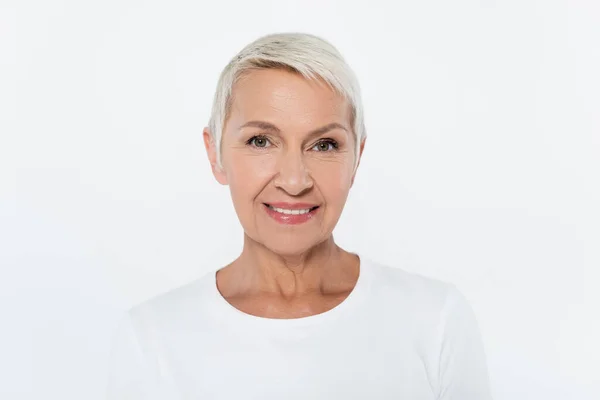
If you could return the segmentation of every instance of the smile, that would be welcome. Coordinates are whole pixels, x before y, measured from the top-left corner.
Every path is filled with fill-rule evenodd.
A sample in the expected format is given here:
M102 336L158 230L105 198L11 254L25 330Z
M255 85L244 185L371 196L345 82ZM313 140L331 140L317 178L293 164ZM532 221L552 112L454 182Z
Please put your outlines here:
M282 224L293 225L307 222L314 217L320 207L307 204L295 204L291 205L283 204L276 204L277 206L265 203L263 203L267 214L276 221Z
M274 207L270 205L266 204L268 208L275 211L276 212L287 215L299 215L306 214L313 210L317 208L319 206L311 207L313 208L299 209L286 209L282 208Z

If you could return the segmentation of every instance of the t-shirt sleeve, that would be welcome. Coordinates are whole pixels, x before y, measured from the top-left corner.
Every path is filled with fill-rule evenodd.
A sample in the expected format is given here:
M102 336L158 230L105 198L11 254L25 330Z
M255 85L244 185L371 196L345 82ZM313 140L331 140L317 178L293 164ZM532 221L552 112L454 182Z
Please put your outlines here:
M115 334L112 339L109 361L107 396L107 400L152 400L156 399L155 392L152 387L152 380L150 377L149 369L137 337L130 313L128 313L121 320Z
M491 400L488 372L484 348L477 321L471 306L462 294L452 285L448 292L441 320L441 335L439 367L439 385L438 400Z

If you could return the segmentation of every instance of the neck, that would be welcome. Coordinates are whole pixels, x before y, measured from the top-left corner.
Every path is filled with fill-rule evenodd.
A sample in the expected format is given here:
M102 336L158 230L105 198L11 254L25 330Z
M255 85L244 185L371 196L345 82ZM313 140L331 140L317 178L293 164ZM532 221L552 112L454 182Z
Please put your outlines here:
M285 255L277 254L245 235L243 250L241 254L230 266L229 281L235 287L234 291L250 293L265 292L276 294L280 294L285 297L293 297L315 291L324 292L343 281L351 280L355 269L358 265L358 258L338 247L332 236L323 242L308 250L299 254Z

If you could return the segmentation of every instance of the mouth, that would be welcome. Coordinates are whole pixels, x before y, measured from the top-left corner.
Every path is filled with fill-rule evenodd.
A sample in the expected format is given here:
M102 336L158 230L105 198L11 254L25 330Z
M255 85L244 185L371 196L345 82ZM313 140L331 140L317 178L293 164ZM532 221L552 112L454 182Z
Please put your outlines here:
M304 223L311 220L319 210L320 206L317 206L309 204L300 204L278 203L273 204L263 203L266 213L274 220L279 223L287 225L295 225Z
M319 208L319 206L315 206L303 208L284 208L276 207L270 204L264 203L263 203L266 207L273 211L286 215L302 215L307 214Z

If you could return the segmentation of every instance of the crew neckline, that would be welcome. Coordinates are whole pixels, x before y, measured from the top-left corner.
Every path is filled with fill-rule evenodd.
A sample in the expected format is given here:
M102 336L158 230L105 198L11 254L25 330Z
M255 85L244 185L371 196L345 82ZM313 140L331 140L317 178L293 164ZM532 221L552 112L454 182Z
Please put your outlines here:
M359 259L359 274L354 287L345 299L334 307L321 313L303 317L293 318L271 318L258 316L247 313L236 308L225 299L218 289L216 275L221 268L214 270L210 273L210 290L212 299L216 309L216 315L220 320L231 323L244 326L246 328L258 328L281 329L317 325L335 320L356 307L365 297L370 285L370 262L364 258L359 254L354 253Z

